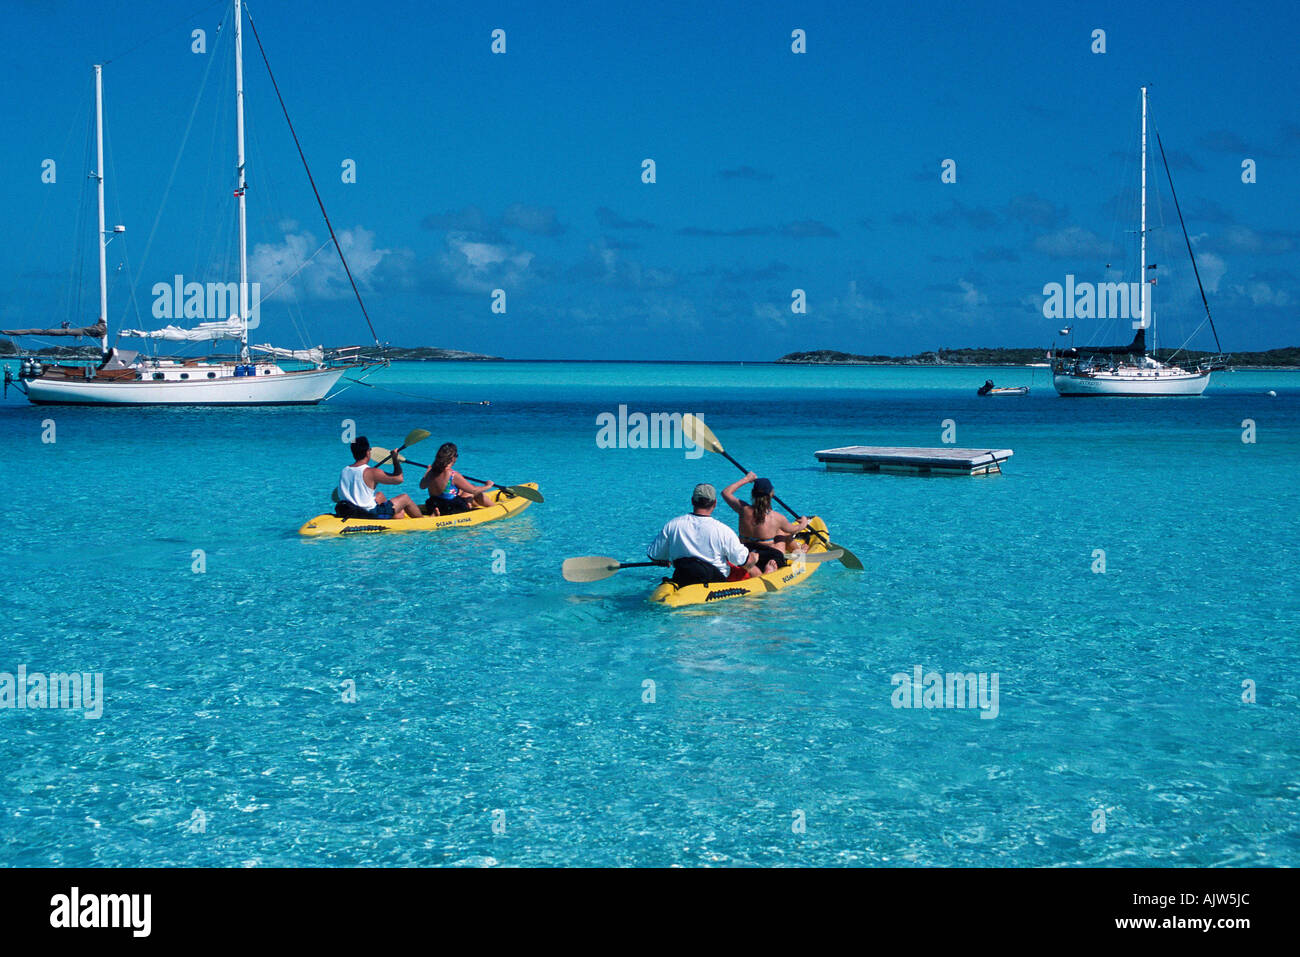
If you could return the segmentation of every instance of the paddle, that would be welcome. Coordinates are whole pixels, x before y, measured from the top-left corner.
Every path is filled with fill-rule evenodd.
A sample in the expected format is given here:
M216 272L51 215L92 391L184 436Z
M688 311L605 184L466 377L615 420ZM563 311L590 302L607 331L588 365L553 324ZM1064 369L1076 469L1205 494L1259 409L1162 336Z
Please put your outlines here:
M385 453L378 463L376 463L377 467L381 467L387 462L389 458L395 455L400 457L400 453L406 448L410 446L418 443L430 437L431 432L423 429L413 429L406 437L403 443L395 450L391 452L376 448L371 451L377 453L383 451Z
M670 563L663 561L653 561L630 563L620 562L616 559L603 556L583 556L566 559L562 566L562 575L567 580L575 582L587 582L605 579L626 568L657 566L666 567ZM802 559L805 564L817 564L822 562L838 560L843 557L843 550L837 547L823 552L805 554ZM790 567L798 564L799 556L791 556ZM778 590L773 586L767 590ZM765 586L771 585L764 579Z
M538 490L524 485L512 485L510 486L493 486L511 495L523 498L536 503L541 503L546 500ZM401 460L419 468L429 468L426 464L407 459L403 456ZM486 480L479 479L468 476L464 476L467 480L481 485L486 484ZM374 454L387 453L384 449L376 447L371 449Z
M688 413L682 416L683 433L691 442L709 451L723 456L744 473L750 472L727 452L709 428L695 415ZM838 549L842 551L842 561L845 567L854 570L862 570L864 566L854 553L843 546L831 543L827 536L816 530L812 529L826 545L828 549ZM798 517L798 513L776 495L772 497L793 517Z
M666 567L669 563L665 561L652 561L629 563L624 563L612 558L601 556L584 556L565 559L562 565L562 574L565 579L572 582L588 582L602 580L611 576L621 570L627 568L659 566Z

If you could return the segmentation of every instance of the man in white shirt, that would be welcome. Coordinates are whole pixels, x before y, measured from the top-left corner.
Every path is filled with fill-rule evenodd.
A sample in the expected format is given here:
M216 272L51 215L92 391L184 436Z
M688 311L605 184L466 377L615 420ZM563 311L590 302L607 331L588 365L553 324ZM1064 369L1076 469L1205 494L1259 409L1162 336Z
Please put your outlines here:
M671 580L679 586L728 580L734 566L745 566L750 551L740 541L735 531L711 516L717 504L717 493L712 485L703 483L696 486L692 495L692 512L673 519L666 524L646 550L651 561L669 561L675 570Z

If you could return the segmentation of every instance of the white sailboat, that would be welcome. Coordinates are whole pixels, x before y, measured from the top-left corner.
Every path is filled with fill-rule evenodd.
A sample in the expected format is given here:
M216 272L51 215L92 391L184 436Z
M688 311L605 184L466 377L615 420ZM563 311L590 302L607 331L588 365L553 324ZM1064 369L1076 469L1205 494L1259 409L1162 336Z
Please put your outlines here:
M207 406L316 404L326 398L357 357L358 348L340 350L328 362L323 348L296 350L249 344L250 292L247 252L242 35L242 0L234 0L234 45L235 61L239 287L229 290L234 309L228 319L202 323L191 329L169 326L160 330L119 330L118 334L171 342L238 341L238 357L186 361L146 357L137 352L110 348L108 336L106 250L111 235L105 229L103 137L102 67L94 65L97 168L91 175L98 183L99 319L90 327L54 329L0 330L6 335L88 336L101 338L102 359L99 365L45 364L39 357L23 359L16 381L6 366L6 385L13 380L34 405L152 405ZM288 359L307 364L309 368L286 370L274 359ZM122 233L125 227L115 226L113 233Z
M1056 390L1061 396L1194 396L1202 394L1209 383L1211 372L1226 367L1226 358L1220 354L1189 369L1171 362L1161 362L1155 356L1155 326L1151 303L1155 278L1148 280L1147 252L1147 167L1148 89L1142 86L1141 181L1139 251L1138 317L1132 324L1137 331L1129 346L1067 348L1053 353L1053 379ZM1209 307L1202 287L1201 293L1209 320ZM1188 249L1195 271L1195 261L1189 240ZM1151 331L1151 343L1147 342L1147 329Z

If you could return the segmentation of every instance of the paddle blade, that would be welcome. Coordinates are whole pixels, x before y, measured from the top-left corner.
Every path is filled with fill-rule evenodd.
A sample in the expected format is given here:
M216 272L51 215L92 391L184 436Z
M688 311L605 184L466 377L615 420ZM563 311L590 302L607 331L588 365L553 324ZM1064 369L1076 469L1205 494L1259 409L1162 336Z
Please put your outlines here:
M541 503L545 501L543 496L537 489L524 485L517 485L503 487L503 491L536 503Z
M395 453L385 448L372 446L371 451L372 458L381 465L392 459L395 455L399 461L404 462L408 460L400 452Z
M864 571L864 566L860 559L852 552L848 549L836 543L829 543L830 551L837 551L841 553L841 561L845 568L857 571Z
M803 555L802 559L805 564L816 564L839 560L846 554L842 548L835 546L828 550L821 552L807 553ZM799 558L796 556L790 556L787 560L792 564L798 564Z
M694 444L710 452L717 454L722 454L724 450L720 442L704 422L692 413L685 413L682 418L682 428L684 436Z
M620 562L612 558L601 556L568 557L562 564L562 574L565 579L572 582L588 582L601 580L610 577L620 569Z
M430 437L431 432L423 429L413 429L406 437L401 446L408 447L418 443Z

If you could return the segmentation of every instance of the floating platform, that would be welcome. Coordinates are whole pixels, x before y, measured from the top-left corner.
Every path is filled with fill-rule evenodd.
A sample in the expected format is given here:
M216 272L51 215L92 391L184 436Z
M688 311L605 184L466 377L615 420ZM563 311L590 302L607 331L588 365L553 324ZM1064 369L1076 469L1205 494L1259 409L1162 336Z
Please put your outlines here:
M816 451L815 456L831 470L958 475L981 475L1001 472L1001 464L1014 455L1011 449L984 449L854 446Z

